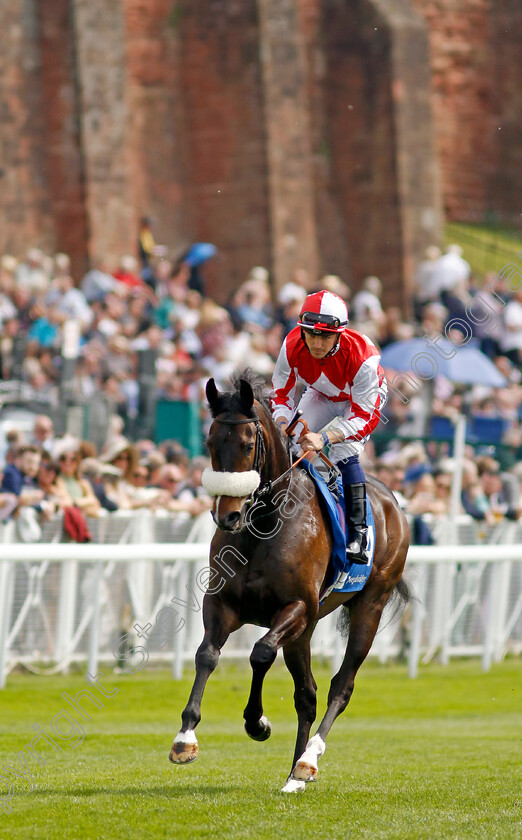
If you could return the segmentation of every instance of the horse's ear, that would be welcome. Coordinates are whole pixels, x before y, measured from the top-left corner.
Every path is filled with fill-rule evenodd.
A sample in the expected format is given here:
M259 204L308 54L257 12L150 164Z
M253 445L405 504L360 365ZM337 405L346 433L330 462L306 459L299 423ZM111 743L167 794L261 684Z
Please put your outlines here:
M217 399L219 395L214 379L210 378L206 385L206 394L209 405L212 405Z
M249 382L243 379L240 379L240 386L239 390L242 403L244 403L247 408L251 408L253 404L254 400L254 396L252 388Z

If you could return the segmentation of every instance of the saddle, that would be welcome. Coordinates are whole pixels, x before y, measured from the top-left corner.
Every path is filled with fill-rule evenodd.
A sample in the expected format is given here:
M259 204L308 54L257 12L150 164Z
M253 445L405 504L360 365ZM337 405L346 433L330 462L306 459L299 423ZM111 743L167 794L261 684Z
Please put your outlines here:
M324 503L332 533L332 549L326 586L320 596L320 604L333 591L344 593L358 591L363 588L370 574L373 562L375 539L375 527L370 500L367 495L367 525L368 529L366 555L367 559L366 565L353 563L348 560L346 553L347 527L344 495L341 475L338 469L322 451L315 454L321 459L320 470L315 467L312 462L303 456L294 461L292 466L298 466L310 475ZM287 434L293 430L299 421L307 432L306 422L301 419L301 413L298 409L286 430Z

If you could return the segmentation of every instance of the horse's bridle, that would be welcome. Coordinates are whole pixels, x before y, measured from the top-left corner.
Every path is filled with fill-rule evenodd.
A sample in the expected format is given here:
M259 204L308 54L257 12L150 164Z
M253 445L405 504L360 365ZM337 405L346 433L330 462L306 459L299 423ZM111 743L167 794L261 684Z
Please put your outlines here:
M261 471L263 464L266 452L262 428L258 415L252 418L238 419L214 418L214 422L216 422L227 425L238 425L248 423L255 423L256 427L256 432L254 458L252 469L261 475ZM254 495L258 494L263 488L258 488Z
M238 425L246 423L255 423L256 427L256 434L254 458L252 469L261 475L261 471L266 453L262 425L257 414L255 417L242 419L231 419L215 417L213 421L226 425ZM246 501L244 507L251 508L255 505L260 498L270 494L274 486L283 480L287 475L292 473L292 466L291 466L275 479L266 481L264 484L260 484L257 488ZM269 510L262 514L259 518L271 515L271 511Z

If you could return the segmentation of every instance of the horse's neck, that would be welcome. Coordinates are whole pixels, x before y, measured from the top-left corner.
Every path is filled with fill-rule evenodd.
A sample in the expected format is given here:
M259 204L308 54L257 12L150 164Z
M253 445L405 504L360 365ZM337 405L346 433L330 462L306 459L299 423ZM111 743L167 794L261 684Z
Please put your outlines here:
M265 462L262 471L263 482L273 481L285 472L290 466L288 454L278 430L273 422L267 412L265 412L267 419L263 418L263 424L268 441L266 448Z

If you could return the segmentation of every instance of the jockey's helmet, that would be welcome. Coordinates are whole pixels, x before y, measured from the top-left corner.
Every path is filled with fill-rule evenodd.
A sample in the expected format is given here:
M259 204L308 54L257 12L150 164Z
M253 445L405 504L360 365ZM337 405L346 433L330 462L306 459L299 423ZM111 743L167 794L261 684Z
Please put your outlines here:
M348 323L348 312L346 304L339 296L328 291L323 290L307 296L303 303L299 317L298 326L309 332L316 333L326 332L331 333L342 333Z

